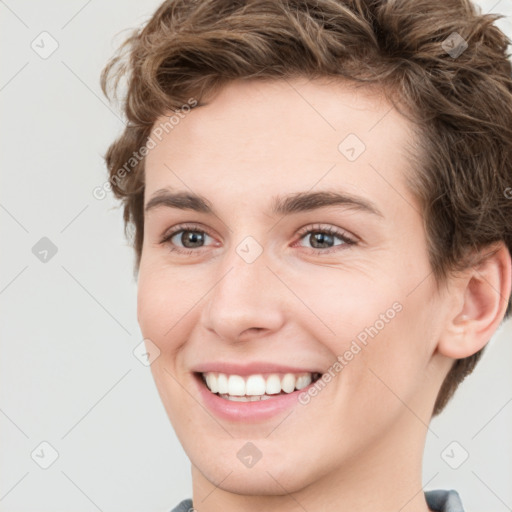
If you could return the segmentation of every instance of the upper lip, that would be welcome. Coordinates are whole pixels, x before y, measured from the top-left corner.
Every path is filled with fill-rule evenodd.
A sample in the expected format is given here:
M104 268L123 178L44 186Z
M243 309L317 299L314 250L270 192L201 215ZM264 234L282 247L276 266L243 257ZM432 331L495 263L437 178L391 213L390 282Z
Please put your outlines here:
M322 370L311 368L303 368L279 364L271 362L253 362L245 364L222 362L209 362L200 364L194 367L192 371L199 373L217 372L232 375L238 375L242 376L258 374L275 373L292 373L296 374L303 373L322 373Z

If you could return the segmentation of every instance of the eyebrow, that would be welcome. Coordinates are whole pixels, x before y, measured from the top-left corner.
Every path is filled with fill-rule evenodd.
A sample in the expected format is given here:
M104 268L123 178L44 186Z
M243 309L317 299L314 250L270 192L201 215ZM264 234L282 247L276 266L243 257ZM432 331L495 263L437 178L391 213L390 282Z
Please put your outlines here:
M271 215L287 215L314 210L335 205L341 205L353 209L372 214L380 217L384 217L375 204L362 197L347 193L329 190L327 191L305 192L292 193L285 196L276 196L271 199ZM145 213L158 207L164 207L195 211L207 214L216 214L210 201L202 196L184 191L178 191L174 192L168 189L159 189L152 196L145 206Z

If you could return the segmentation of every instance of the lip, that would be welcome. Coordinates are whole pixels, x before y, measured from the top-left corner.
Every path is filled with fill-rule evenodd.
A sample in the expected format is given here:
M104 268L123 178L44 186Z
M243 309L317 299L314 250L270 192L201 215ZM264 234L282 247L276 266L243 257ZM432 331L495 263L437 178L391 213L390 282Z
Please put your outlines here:
M322 374L324 370L318 369L293 367L269 362L253 362L248 364L242 365L236 363L220 362L211 362L198 365L192 369L193 372L200 373L217 372L232 375L246 376L256 374L281 373L292 373L296 374L303 373L318 373Z
M267 420L295 406L300 405L298 399L300 394L308 391L315 383L313 382L301 390L296 390L287 394L277 395L273 398L266 400L250 402L245 402L231 401L220 397L209 390L203 380L200 374L196 372L193 376L202 400L207 409L220 419L237 422L253 423Z

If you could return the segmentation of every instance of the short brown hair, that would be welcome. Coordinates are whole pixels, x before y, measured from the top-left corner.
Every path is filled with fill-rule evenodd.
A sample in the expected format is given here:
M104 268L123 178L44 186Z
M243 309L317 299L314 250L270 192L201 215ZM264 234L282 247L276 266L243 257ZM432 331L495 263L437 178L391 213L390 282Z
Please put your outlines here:
M396 107L401 107L412 116L418 135L418 166L408 183L422 206L432 272L439 283L450 272L470 266L467 255L502 240L512 253L512 68L506 52L510 42L493 23L501 16L482 13L468 0L170 0L164 2L142 28L134 30L102 72L101 83L105 94L118 89L120 79L126 79L127 85L124 109L128 122L121 136L109 147L105 157L114 193L124 206L125 229L134 228L133 244L136 255L135 271L139 268L144 234L144 158L136 159L128 172L119 173L138 150L146 145L155 120L170 110L180 109L192 96L200 101L232 80L259 79L337 77L364 85L376 85L382 88ZM484 349L469 357L456 360L442 385L433 410L434 416L442 410L459 384L473 369ZM511 303L509 299L505 318L511 314Z

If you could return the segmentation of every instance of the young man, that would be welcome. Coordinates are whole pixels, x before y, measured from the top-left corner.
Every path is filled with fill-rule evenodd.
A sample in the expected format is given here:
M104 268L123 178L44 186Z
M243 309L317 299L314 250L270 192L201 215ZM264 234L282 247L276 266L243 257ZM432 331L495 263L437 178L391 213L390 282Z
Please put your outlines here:
M104 68L103 85L127 75L126 129L105 155L115 194L124 201L126 224L133 225L138 279L138 320L151 358L153 375L166 411L192 465L193 497L181 503L174 511L318 511L335 510L424 512L464 510L456 491L422 491L422 454L430 418L442 410L460 382L471 372L487 342L510 311L512 226L512 202L506 192L512 181L512 72L506 53L507 40L489 17L481 15L465 0L379 1L179 1L164 2L148 23L125 43L125 52Z

